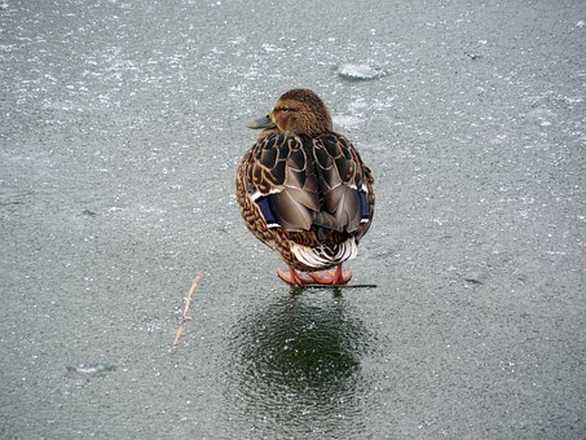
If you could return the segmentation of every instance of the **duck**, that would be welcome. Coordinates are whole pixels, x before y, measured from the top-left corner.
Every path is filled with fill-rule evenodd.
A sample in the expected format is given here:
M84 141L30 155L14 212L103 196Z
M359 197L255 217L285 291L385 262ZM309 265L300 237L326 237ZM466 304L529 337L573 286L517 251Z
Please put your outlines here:
M343 269L343 264L357 256L359 243L372 224L375 202L373 173L361 158L357 150L348 138L334 131L330 112L320 97L310 89L291 89L280 96L270 113L249 123L248 128L260 130L252 147L245 152L236 169L235 191L241 214L245 224L255 237L278 253L287 265L287 270L277 270L278 277L291 286L323 285L343 286L351 280L353 271Z

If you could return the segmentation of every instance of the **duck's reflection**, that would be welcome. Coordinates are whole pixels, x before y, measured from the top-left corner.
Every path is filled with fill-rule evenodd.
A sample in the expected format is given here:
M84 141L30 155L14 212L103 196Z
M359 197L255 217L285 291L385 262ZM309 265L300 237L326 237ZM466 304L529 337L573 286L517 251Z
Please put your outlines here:
M371 338L363 323L339 295L313 294L307 291L300 295L293 291L292 295L279 297L273 302L248 314L233 327L232 338L234 361L229 374L231 384L229 391L236 410L232 414L243 418L250 429L276 433L275 426L284 437L296 434L346 432L360 430L361 397L365 391L361 371L361 356L367 351Z

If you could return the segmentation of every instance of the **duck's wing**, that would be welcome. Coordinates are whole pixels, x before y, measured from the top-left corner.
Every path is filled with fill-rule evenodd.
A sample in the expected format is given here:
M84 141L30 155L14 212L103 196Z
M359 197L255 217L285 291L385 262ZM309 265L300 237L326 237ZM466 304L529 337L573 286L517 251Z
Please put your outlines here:
M322 211L314 218L314 223L325 228L353 233L360 237L366 232L370 225L374 211L374 194L372 185L374 181L370 169L365 165L356 149L348 139L341 135L333 132L329 132L313 139L313 158L318 179L319 191L322 197Z
M268 228L283 228L290 231L307 231L311 229L315 215L320 209L320 202L318 188L318 182L311 159L303 147L303 143L300 137L285 134L271 133L257 141L245 158L242 165L246 190L249 196L257 205L266 223Z

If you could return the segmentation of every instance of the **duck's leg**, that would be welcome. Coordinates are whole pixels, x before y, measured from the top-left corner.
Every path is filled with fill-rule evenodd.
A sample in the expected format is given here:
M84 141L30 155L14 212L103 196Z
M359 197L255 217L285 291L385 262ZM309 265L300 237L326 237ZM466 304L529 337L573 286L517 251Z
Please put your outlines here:
M349 268L346 272L342 268L342 264L339 264L334 271L324 272L309 273L308 276L313 279L314 283L318 284L331 285L345 285L351 280L352 276L352 272Z
M279 278L288 284L295 286L300 286L312 284L315 284L315 280L309 275L301 272L296 271L293 267L289 266L287 271L277 270L277 274Z
M352 276L352 271L353 270L349 269L345 271L342 268L342 264L340 264L336 267L335 274L335 280L333 284L340 285L346 284L351 280Z

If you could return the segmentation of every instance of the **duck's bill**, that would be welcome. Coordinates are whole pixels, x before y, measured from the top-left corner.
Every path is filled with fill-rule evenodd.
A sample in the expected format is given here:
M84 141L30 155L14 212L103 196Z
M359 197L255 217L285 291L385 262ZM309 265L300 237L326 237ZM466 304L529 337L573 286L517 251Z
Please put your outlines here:
M269 115L266 115L262 117L252 121L247 124L247 127L253 129L272 128L277 127L271 119Z

